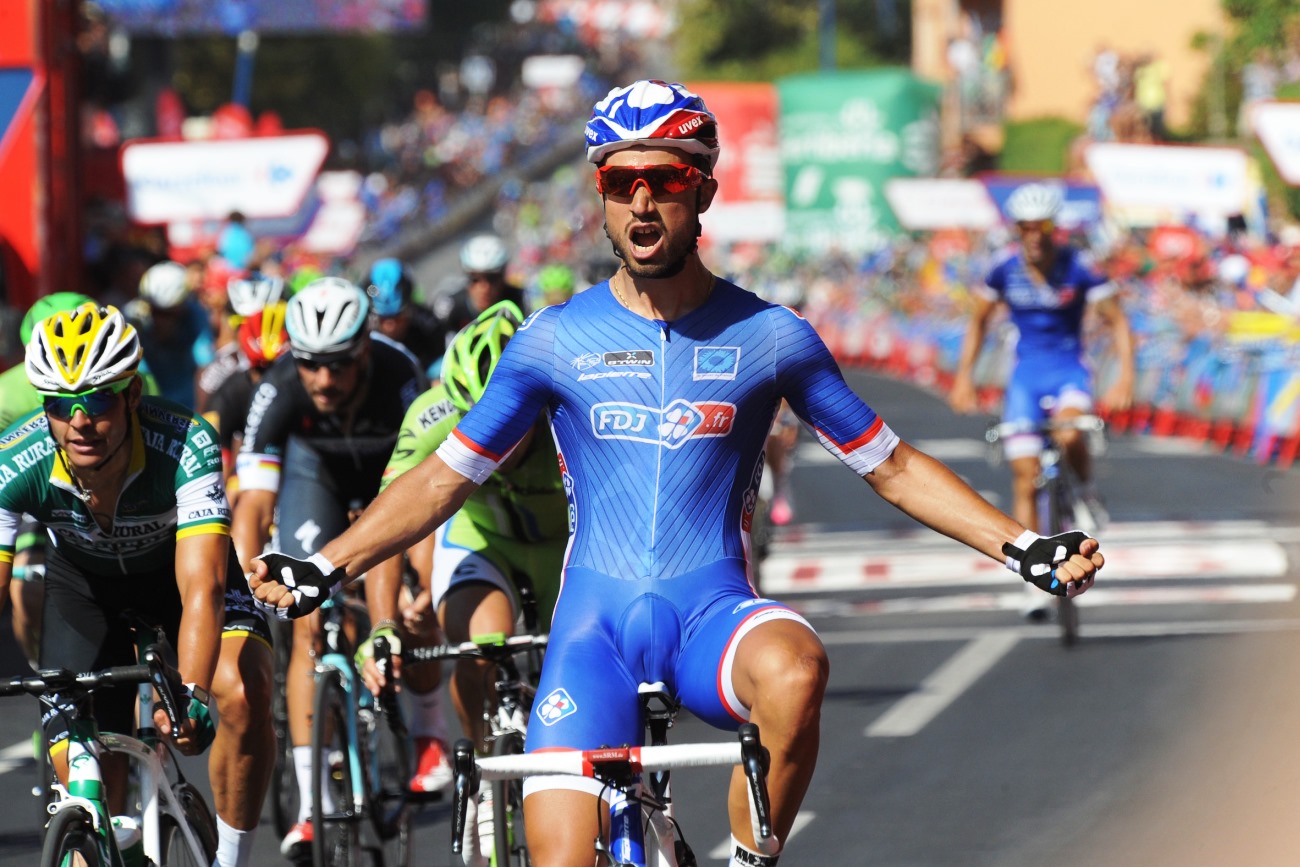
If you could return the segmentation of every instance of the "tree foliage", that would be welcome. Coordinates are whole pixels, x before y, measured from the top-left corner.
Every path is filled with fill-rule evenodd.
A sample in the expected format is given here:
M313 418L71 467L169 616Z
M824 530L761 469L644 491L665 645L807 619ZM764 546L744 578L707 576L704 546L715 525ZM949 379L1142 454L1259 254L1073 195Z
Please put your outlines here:
M817 70L820 64L819 0L684 0L678 8L679 26L676 42L676 56L681 78L721 80L772 80L783 75ZM835 0L835 63L838 68L856 68L907 61L910 56L910 3L905 0Z

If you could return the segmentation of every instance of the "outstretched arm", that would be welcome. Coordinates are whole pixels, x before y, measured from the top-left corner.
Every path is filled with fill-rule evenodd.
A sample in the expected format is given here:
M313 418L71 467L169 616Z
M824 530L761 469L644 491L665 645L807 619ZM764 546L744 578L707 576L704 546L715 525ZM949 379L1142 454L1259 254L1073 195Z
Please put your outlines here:
M349 529L326 545L312 559L319 563L320 558L340 572L343 583L349 583L375 565L404 550L427 535L451 517L462 505L477 485L451 468L435 453L398 478L375 499ZM264 560L255 560L249 578L249 584L258 600L268 606L289 609L294 605L293 588L267 579L268 568Z
M1027 529L985 500L945 465L901 441L890 457L865 476L868 483L882 498L924 525L965 544L999 561L1006 561L1002 545L1024 538ZM1104 563L1097 541L1088 539L1079 553L1057 567L1062 583L1089 581Z

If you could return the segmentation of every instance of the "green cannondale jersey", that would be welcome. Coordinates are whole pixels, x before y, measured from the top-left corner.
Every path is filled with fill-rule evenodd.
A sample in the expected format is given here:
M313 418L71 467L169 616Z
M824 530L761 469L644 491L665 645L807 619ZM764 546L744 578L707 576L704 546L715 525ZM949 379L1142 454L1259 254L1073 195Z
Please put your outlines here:
M521 463L507 472L495 472L470 496L459 513L469 518L480 530L498 537L528 543L554 541L568 538L568 508L553 440L541 432L533 439ZM392 455L382 477L381 488L434 452L451 433L463 416L451 402L444 387L439 383L419 396L407 411Z
M47 527L56 548L69 560L94 574L119 575L173 568L176 540L187 536L210 533L229 535L230 511L222 480L220 447L213 427L180 405L155 397L145 397L131 420L129 476L121 489L110 530L99 527L50 435L46 416L40 411L24 417L0 435L0 562L12 562L15 541L21 517L25 512Z

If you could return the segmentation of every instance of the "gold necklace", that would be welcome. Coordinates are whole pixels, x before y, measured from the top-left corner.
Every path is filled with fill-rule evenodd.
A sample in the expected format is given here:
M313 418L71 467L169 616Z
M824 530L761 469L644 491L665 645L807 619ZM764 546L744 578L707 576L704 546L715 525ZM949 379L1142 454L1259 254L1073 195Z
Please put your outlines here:
M610 284L618 300L626 309L630 310L630 308L616 284L613 278L611 279Z

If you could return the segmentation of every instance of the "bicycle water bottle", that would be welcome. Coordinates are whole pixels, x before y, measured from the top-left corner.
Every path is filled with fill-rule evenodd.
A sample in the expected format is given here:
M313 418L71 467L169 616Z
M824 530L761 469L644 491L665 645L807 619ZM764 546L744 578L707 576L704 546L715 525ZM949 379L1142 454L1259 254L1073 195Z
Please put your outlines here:
M619 792L611 799L609 840L612 858L618 863L640 865L645 864L644 838L639 801L629 801L625 793Z
M118 849L121 854L124 867L147 867L143 849L143 839L139 820L129 816L112 816L112 826Z

